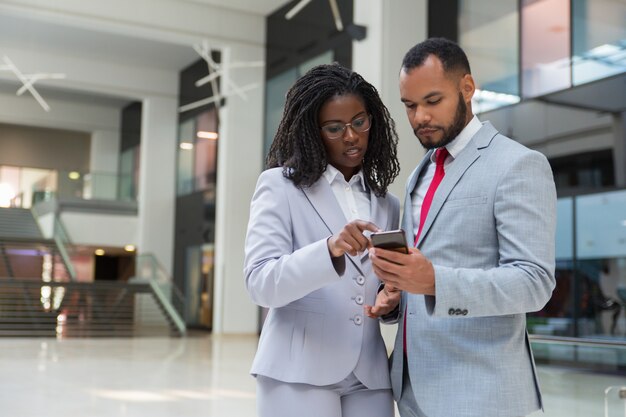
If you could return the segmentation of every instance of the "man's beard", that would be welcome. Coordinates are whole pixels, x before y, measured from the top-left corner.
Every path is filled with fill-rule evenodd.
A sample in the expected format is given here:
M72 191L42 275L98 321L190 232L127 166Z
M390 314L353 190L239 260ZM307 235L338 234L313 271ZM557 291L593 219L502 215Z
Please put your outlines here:
M461 92L459 92L459 99L453 123L446 128L439 127L443 132L442 138L439 142L430 144L431 143L425 143L418 137L419 141L425 149L433 149L443 147L452 142L460 133L466 125L467 110L467 106L463 99ZM419 126L415 131L416 133L419 128L422 128L426 126Z

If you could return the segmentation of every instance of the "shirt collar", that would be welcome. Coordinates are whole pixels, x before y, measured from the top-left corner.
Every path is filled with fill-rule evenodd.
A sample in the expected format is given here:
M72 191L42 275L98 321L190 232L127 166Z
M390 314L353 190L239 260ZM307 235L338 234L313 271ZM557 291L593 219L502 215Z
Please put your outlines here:
M452 157L456 158L467 145L475 134L479 131L482 126L482 124L475 114L471 120L453 141L449 143L446 147ZM435 163L435 151L431 155L431 161Z
M332 165L328 164L325 171L324 171L323 175L330 185L331 184L338 179L343 182L346 183L342 173L336 168ZM349 184L353 184L358 181L360 184L363 190L367 190L364 178L362 168L350 179Z

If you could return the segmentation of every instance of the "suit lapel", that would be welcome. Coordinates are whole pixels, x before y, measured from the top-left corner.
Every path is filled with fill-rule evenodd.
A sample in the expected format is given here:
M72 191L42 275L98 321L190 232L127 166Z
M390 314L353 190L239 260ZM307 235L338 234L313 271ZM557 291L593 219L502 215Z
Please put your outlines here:
M371 220L375 225L384 230L386 230L388 221L388 200L384 198L378 197L372 192L370 190L370 214Z
M304 194L327 228L330 233L335 234L339 232L348 222L344 215L342 210L335 196L329 183L323 177L310 187L303 189ZM368 257L354 256L345 254L357 268Z
M329 183L322 177L316 183L309 187L303 189L304 194L330 232L334 234L340 231L347 222L342 210L337 201Z
M483 126L470 141L453 162L448 165L443 179L436 191L422 230L417 246L419 248L442 207L451 192L467 170L480 156L480 149L488 146L493 138L498 133L488 121Z

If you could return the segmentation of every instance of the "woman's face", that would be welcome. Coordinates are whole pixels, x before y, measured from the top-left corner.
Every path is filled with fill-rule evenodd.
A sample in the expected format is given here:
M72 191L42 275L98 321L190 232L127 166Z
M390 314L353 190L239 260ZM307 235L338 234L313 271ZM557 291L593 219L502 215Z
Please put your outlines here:
M346 181L359 171L368 146L370 120L362 98L352 94L333 96L322 105L318 117L321 130L321 136L327 155L328 162L336 168L343 174Z

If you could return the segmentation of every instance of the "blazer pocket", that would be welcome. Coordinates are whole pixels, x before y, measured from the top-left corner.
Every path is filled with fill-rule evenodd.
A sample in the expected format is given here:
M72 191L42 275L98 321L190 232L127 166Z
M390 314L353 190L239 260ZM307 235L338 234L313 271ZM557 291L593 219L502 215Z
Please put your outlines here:
M323 298L305 297L294 301L284 306L283 308L291 309L316 313L324 313L325 309L326 300Z
M447 199L443 206L444 208L463 207L473 205L483 204L487 203L487 195L482 195L480 196L468 197Z

